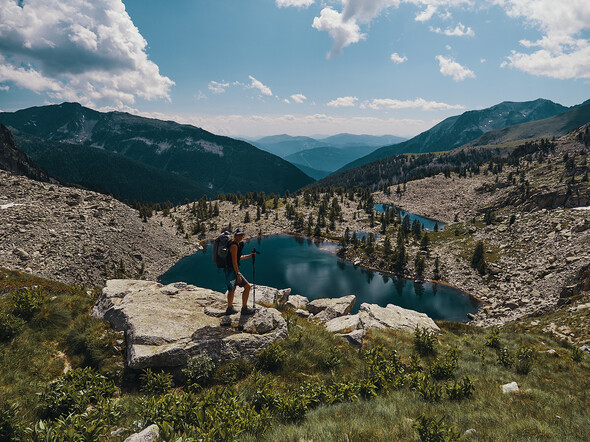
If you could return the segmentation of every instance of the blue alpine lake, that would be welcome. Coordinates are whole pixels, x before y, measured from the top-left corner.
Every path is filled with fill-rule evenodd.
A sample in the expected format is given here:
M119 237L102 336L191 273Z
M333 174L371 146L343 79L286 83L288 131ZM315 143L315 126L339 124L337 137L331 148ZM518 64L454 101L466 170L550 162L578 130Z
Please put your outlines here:
M396 208L400 216L400 219L403 219L407 214L409 217L410 225L416 220L422 224L424 230L431 231L435 230L435 227L438 223L437 230L442 230L445 224L439 221L419 216L412 213L401 210ZM386 204L374 204L374 210L380 213L384 213L392 207Z
M306 238L282 234L250 239L245 245L243 253L248 255L254 247L261 252L255 259L255 280L257 284L279 288L292 288L292 294L300 294L311 300L324 297L338 297L352 294L357 295L353 313L357 311L362 303L369 303L384 306L391 304L425 313L433 319L456 321L467 321L467 313L475 313L481 303L460 290L444 285L427 282L421 283L356 267L352 264L337 257L335 253L339 247L335 244L327 241L320 242ZM212 247L208 245L205 249L182 259L159 278L160 282L167 284L180 281L221 292L226 292L223 270L217 268L212 261ZM241 272L250 282L254 282L252 259L241 260Z

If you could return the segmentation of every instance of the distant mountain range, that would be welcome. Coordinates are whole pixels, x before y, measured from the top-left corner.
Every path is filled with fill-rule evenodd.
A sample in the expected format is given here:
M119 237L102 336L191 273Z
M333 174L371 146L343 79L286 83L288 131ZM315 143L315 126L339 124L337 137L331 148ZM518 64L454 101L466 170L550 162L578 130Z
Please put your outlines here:
M317 179L322 178L337 170L346 164L366 155L383 146L401 142L407 139L391 135L378 136L366 135L358 135L343 133L327 137L319 138L283 135L279 135L262 138L251 142L257 147L279 156L295 165L310 176Z
M565 111L551 117L519 124L496 130L492 130L448 152L444 149L437 149L445 154L438 155L421 148L420 140L428 142L437 138L441 140L448 139L449 135L457 132L459 118L469 114L473 120L480 120L483 115L474 115L473 112L481 112L485 115L492 116L492 109L521 107L526 103L504 103L482 111L472 111L457 117L451 117L431 129L404 143L394 146L377 150L373 154L396 151L398 147L404 150L411 147L416 150L400 153L430 153L415 160L414 166L408 166L412 161L395 153L350 169L346 169L350 164L339 171L314 183L314 186L349 186L372 187L382 184L394 182L410 178L417 173L412 168L419 166L426 169L437 170L432 164L445 162L455 166L463 164L470 157L487 158L487 154L496 150L477 146L495 145L512 141L558 137L566 134L590 122L590 99L580 105L567 108L545 100L536 100L531 108L535 116L542 115L539 104L546 110L563 108ZM497 114L503 122L499 123L493 120L488 120L489 128L515 118L507 119L502 112ZM477 132L472 130L472 134Z
M258 191L269 193L282 193L286 190L293 191L314 181L287 161L244 142L216 135L193 126L135 116L127 113L115 112L103 113L84 107L77 103L64 104L29 108L15 112L0 113L0 122L14 129L16 141L36 163L58 178L111 192L118 198L158 202L170 200L178 203L180 194L189 197L205 195L212 197L220 193ZM44 140L52 142L44 145Z
M351 169L373 161L405 153L420 153L446 151L454 149L480 137L487 132L526 122L547 118L567 111L569 108L545 99L538 99L530 102L504 102L486 109L469 111L457 116L450 117L426 131L409 140L393 145L383 147L342 167L340 171Z
M465 145L469 146L494 145L508 142L533 138L545 138L558 137L566 134L590 121L590 99L585 102L567 111L549 118L520 124L488 132Z

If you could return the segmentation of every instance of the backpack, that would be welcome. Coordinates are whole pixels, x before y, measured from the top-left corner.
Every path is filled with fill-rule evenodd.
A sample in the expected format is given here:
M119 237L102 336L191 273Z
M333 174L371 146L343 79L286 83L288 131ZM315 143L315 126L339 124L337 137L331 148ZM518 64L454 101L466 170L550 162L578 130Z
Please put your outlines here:
M216 264L218 268L223 268L227 267L227 258L229 254L229 246L232 239L229 231L225 230L213 241L213 246L212 261Z

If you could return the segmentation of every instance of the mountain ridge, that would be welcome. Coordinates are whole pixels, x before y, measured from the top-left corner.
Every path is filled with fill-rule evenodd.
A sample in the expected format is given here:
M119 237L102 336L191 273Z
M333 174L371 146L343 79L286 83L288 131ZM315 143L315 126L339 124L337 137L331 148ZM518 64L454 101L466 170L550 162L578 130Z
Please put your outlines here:
M122 112L112 112L104 113L82 106L78 103L64 103L57 105L34 107L10 113L0 113L0 122L25 133L52 141L65 142L108 151L161 170L178 175L201 186L207 196L212 197L220 193L262 191L268 193L282 193L286 190L293 191L315 181L290 163L276 156L263 151L248 143L230 138L216 135L194 126L137 116Z
M377 160L404 153L421 153L451 150L477 138L488 131L528 121L538 120L564 112L569 108L545 99L538 99L526 102L514 102L506 101L482 110L473 110L467 111L460 115L449 117L426 131L407 141L390 146L385 146L340 168L337 172L348 170ZM495 119L490 120L494 115Z

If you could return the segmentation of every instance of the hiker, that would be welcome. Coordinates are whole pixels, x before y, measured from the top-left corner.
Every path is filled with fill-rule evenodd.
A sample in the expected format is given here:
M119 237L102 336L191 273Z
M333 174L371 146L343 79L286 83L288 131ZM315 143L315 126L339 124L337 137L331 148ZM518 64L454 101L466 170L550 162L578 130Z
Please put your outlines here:
M228 291L227 298L227 308L225 314L228 315L239 313L233 306L234 293L237 286L243 287L241 315L251 315L255 313L255 309L247 307L247 303L251 285L243 276L239 271L240 260L250 258L256 253L252 252L251 254L242 256L242 252L244 245L243 240L246 232L241 228L236 228L234 232L234 239L228 245L227 263L224 269L225 278Z

